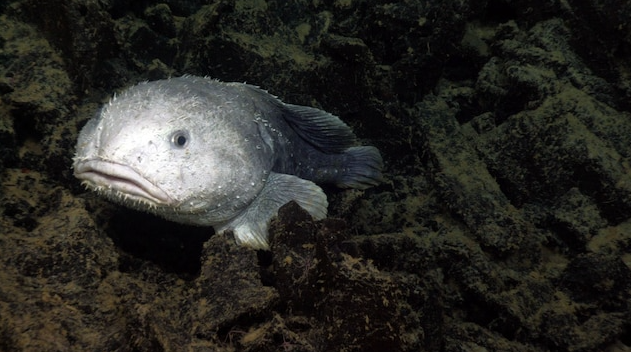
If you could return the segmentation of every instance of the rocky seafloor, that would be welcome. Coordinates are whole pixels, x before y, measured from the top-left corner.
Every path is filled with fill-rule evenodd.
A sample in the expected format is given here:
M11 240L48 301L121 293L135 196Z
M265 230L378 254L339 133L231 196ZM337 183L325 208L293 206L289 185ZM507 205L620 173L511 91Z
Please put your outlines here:
M627 1L469 1L273 0L202 1L24 0L0 2L0 351L631 351L631 4ZM288 102L322 108L341 117L365 143L378 147L384 156L386 182L367 191L327 189L330 218L315 222L294 203L283 207L271 227L271 251L258 251L236 246L231 234L213 235L212 229L178 225L112 204L83 189L72 174L71 163L78 131L112 94L140 81L190 74L259 85Z

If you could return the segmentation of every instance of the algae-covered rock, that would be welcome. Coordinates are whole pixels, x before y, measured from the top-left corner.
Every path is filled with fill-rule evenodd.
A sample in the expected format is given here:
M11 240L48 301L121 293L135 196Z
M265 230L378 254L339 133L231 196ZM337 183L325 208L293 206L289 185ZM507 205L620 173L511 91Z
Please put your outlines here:
M126 2L122 1L15 1L0 2L0 331L0 351L452 351L475 350L520 351L614 351L631 349L631 114L629 3L517 1L281 1L275 0ZM70 168L78 131L112 94L140 81L181 75L192 74L259 85L286 102L317 107L337 114L368 144L377 146L385 157L385 183L367 191L328 189L329 218L316 222L295 204L284 206L271 226L271 251L259 251L237 246L231 234L214 235L211 229L183 226L115 206L84 191Z

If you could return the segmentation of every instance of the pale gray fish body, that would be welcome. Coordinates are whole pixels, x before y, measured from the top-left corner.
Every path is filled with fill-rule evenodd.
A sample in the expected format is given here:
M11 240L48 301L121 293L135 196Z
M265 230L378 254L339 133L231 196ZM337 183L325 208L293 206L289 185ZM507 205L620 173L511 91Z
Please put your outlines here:
M75 175L88 187L114 201L136 209L155 213L175 222L214 227L217 232L232 230L238 243L257 248L268 248L267 227L281 206L293 200L317 219L326 218L327 204L326 194L314 183L332 183L341 187L366 188L382 182L382 159L376 147L355 146L355 137L348 126L335 116L314 108L287 104L257 87L240 83L225 83L207 78L184 76L177 78L141 83L112 98L93 119L88 122L79 135L73 167Z

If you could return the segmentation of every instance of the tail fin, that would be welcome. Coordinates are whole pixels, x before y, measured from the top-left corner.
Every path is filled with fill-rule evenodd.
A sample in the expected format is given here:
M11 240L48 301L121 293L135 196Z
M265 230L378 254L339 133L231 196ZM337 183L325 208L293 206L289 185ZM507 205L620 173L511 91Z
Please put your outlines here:
M380 153L377 148L370 146L349 147L343 152L346 160L345 172L336 183L337 187L364 189L377 185L383 181L382 169L383 167L383 161Z

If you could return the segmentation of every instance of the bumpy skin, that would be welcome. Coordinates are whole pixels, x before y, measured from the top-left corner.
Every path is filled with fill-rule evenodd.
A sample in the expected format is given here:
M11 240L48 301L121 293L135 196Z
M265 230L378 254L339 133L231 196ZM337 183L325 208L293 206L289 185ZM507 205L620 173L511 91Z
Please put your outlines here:
M334 116L316 109L285 104L266 92L255 87L239 83L225 83L205 78L185 76L177 78L139 84L114 97L80 132L74 163L75 175L88 186L112 200L140 210L151 211L174 221L205 226L214 226L217 231L233 230L238 242L257 248L267 248L267 223L281 205L294 200L318 219L326 216L326 197L320 188L310 181L335 183L345 187L365 188L380 182L382 162L378 151L371 147L351 147L355 139L349 128Z

